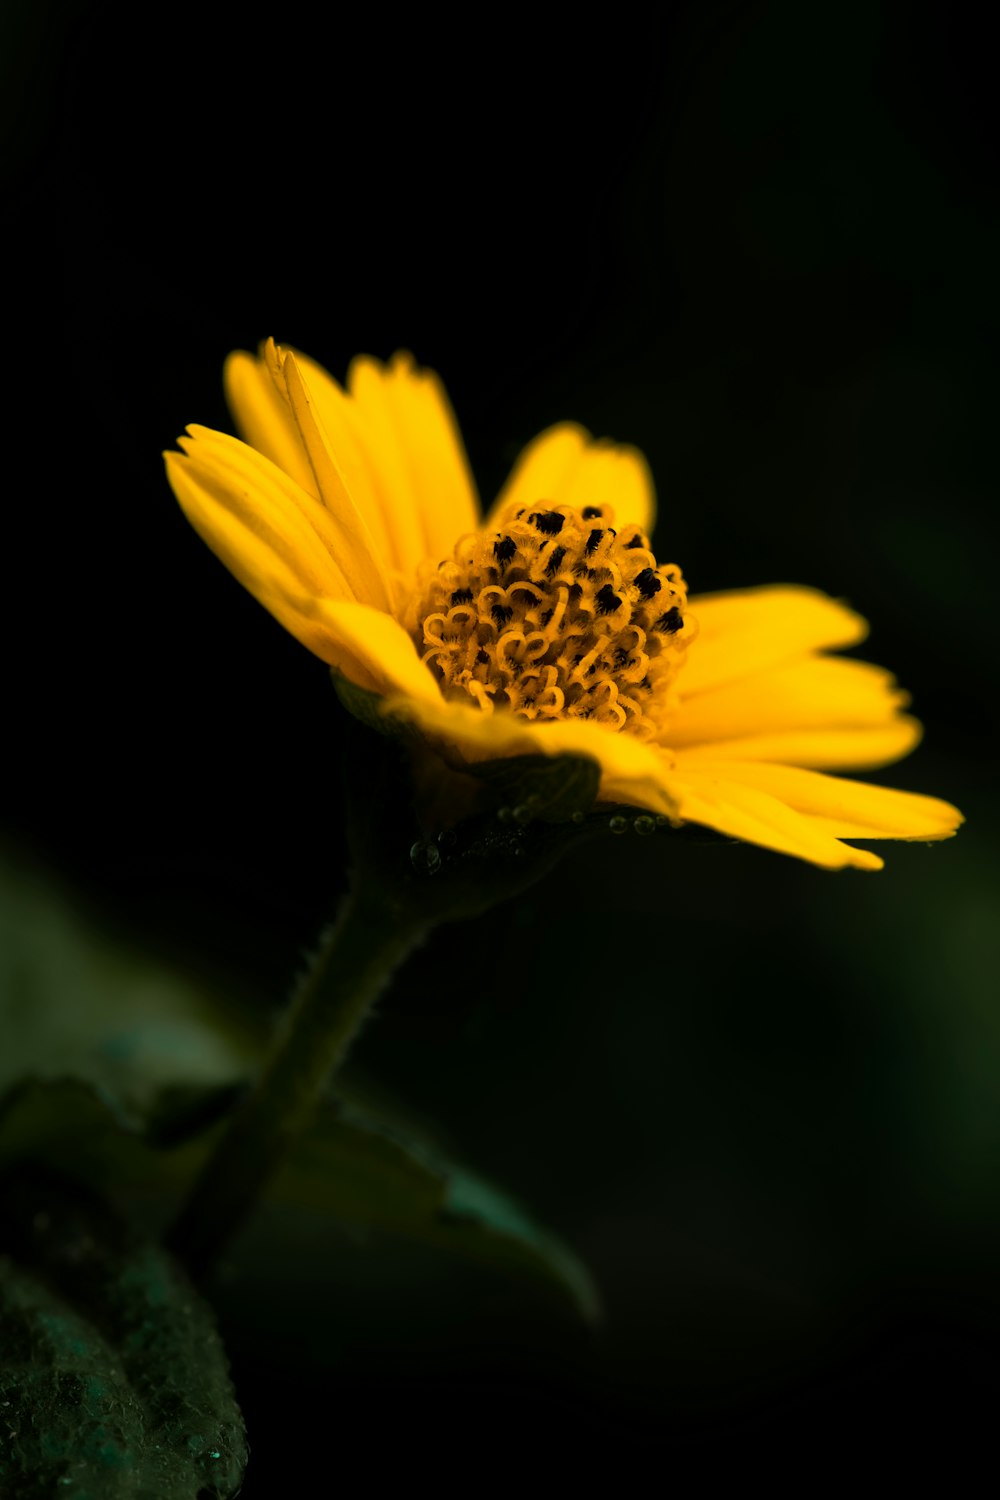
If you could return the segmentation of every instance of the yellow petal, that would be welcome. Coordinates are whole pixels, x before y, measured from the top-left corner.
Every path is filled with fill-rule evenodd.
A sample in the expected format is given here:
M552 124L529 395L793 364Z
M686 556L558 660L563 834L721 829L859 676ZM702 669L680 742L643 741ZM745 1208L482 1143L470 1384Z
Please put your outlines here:
M365 571L358 567L356 557L347 544L343 527L321 502L305 491L267 459L235 437L192 423L187 433L178 440L180 446L200 469L211 472L219 483L232 492L234 507L249 513L257 503L273 506L278 505L295 512L309 528L345 580L348 597L363 597L369 580ZM301 544L311 548L314 542L308 538ZM338 598L346 591L338 589Z
M478 502L460 434L441 382L432 371L417 368L409 354L399 352L386 367L365 356L352 361L347 382L353 401L345 410L356 441L364 456L381 505L395 535L400 558L411 576L418 563L428 558L438 561L450 555L457 539L478 526Z
M786 801L741 779L742 767L670 765L669 760L654 747L626 735L614 734L583 721L559 721L541 724L498 712L490 715L471 707L426 696L407 696L386 700L386 710L417 724L433 739L457 749L466 762L523 754L587 754L601 765L601 799L649 809L678 821L696 822L741 839L806 860L826 868L880 869L883 863L876 855L841 844L823 819L804 816ZM919 826L930 827L929 818Z
M227 399L241 436L252 447L267 457L316 499L320 498L314 475L284 391L279 388L266 362L244 351L235 351L227 358L224 368L224 385Z
M811 656L689 696L683 697L684 677L679 683L683 700L665 724L661 738L671 749L792 730L879 727L889 725L909 699L885 669L849 659ZM697 650L698 638L691 649Z
M762 734L679 749L676 753L677 763L693 765L723 757L730 761L770 762L802 766L820 770L853 769L873 769L893 763L911 752L919 742L923 731L919 722L909 716L901 715L883 726L856 729L798 730Z
M391 505L386 509L364 453L355 434L356 418L354 411L355 403L323 367L299 351L295 351L295 361L307 384L318 420L329 440L331 452L357 507L361 512L382 557L392 571L409 574L411 563L400 551L398 535L393 530Z
M164 454L169 481L189 521L235 576L303 645L325 659L324 637L310 613L317 597L350 598L346 579L303 514L303 503L317 504L263 456L248 449L248 466L256 465L259 471L251 488L221 471L217 465L202 462L196 444L190 456L175 452Z
M964 820L960 811L941 799L821 774L815 771L778 765L717 761L699 766L701 772L766 792L806 816L816 825L839 838L884 838L934 840L952 836Z
M408 352L398 352L383 370L383 391L393 413L401 447L422 513L428 541L428 556L438 559L449 555L457 538L480 525L479 500L458 424L443 386L435 372L417 367Z
M442 702L437 684L430 671L420 659L408 634L393 618L364 604L318 598L307 605L324 640L324 650L318 653L353 682L388 699L403 695L407 702L434 704Z
M331 549L338 558L358 600L385 610L392 609L391 593L381 557L363 514L356 505L333 456L332 445L313 402L308 384L299 369L294 355L269 341L265 348L265 359L276 383L283 388L313 474L317 491L331 520Z
M867 623L845 605L816 590L798 586L776 585L693 597L689 606L698 623L700 633L689 649L678 687L685 698L752 674L759 673L812 651L831 650L856 644L867 635Z
M682 820L696 822L728 835L803 859L825 868L835 869L851 866L864 869L881 869L884 862L876 855L841 843L824 828L795 810L778 797L726 775L721 768L700 770L678 766L675 783Z
M573 423L561 423L546 430L526 446L519 457L490 514L490 520L512 502L529 506L545 502L551 505L567 504L582 508L591 505L611 504L618 526L635 523L649 535L656 521L655 489L648 464L639 449L605 440L595 441L585 429Z

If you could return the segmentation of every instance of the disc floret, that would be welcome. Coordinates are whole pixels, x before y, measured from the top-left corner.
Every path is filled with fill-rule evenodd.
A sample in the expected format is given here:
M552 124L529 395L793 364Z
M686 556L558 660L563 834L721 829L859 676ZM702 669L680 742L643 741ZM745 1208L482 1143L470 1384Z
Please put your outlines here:
M687 613L687 593L679 567L658 564L645 534L634 524L615 529L610 505L537 507L509 506L490 529L461 537L451 556L423 576L413 619L415 643L449 699L469 697L486 713L500 707L528 719L585 718L611 729L651 736L668 703L670 688L697 627Z

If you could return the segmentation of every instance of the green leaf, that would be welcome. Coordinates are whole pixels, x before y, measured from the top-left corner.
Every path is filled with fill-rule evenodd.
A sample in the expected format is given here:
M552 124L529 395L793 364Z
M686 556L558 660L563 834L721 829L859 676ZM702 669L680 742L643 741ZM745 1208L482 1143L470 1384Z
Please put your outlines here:
M80 1079L45 1080L25 1079L0 1096L0 1174L28 1163L87 1185L143 1219L151 1231L162 1227L175 1198L190 1182L208 1150L209 1127L218 1122L233 1099L231 1088L201 1090L197 1108L186 1090L179 1111L175 1111L173 1090L164 1095L145 1129L119 1113L113 1102Z
M266 1195L275 1202L306 1208L335 1223L436 1247L501 1273L540 1283L570 1298L585 1320L599 1317L599 1295L589 1271L567 1245L543 1227L511 1196L456 1161L394 1108L390 1116L341 1093L323 1105L318 1119L298 1144ZM152 1229L162 1227L206 1157L216 1134L213 1130L164 1148L147 1133L126 1126L88 1084L66 1079L60 1082L24 1082L0 1101L0 1173L22 1162L69 1174L78 1181L112 1192L124 1203ZM212 1120L228 1102L227 1090L205 1091L201 1116Z
M391 1125L341 1099L325 1107L319 1119L298 1146L274 1185L274 1196L318 1208L351 1225L402 1236L487 1265L504 1274L516 1274L544 1284L568 1296L584 1319L594 1322L600 1315L600 1297L590 1272L563 1241L537 1223L526 1209L495 1185L454 1162L434 1146L397 1123Z
M72 1076L93 1082L126 1118L142 1119L167 1087L183 1085L203 1089L245 1076L260 1054L259 1029L251 1018L220 1004L214 996L99 931L80 915L69 898L32 872L0 859L0 1089L26 1075L47 1078Z
M0 1138L0 1167L19 1162L42 1163L110 1196L151 1231L162 1227L201 1163L243 1081L260 1061L260 1031L233 1018L195 987L94 934L70 904L37 879L0 866L0 1026L5 1040L0 1062ZM408 1123L389 1125L374 1108L351 1113L351 1083L338 1079L336 1111L332 1104L278 1185L337 1220L427 1243L564 1289L589 1317L596 1301L589 1275L570 1252L503 1194L419 1140ZM550 845L566 833L540 822L529 828L479 832L447 852L444 874L472 893L495 869L500 880L555 854Z
M244 1426L232 1389L225 1356L210 1312L174 1263L159 1247L131 1243L102 1206L73 1187L15 1173L4 1181L0 1194L3 1228L0 1244L0 1338L4 1351L0 1381L0 1494L35 1500L66 1495L82 1500L227 1500L239 1489L247 1457Z
M528 1277L567 1294L587 1320L598 1317L600 1301L589 1271L559 1238L538 1224L522 1206L495 1185L461 1165L393 1110L391 1120L342 1096L323 1105L319 1119L297 1145L267 1197L326 1216L337 1223L423 1243L494 1268L503 1274ZM0 1173L20 1163L66 1173L83 1183L116 1193L122 1204L140 1198L144 1221L151 1227L161 1226L203 1162L216 1135L213 1130L164 1149L147 1134L123 1125L107 1102L85 1084L66 1079L60 1082L24 1082L0 1101ZM228 1103L227 1091L206 1091L202 1113L210 1120Z

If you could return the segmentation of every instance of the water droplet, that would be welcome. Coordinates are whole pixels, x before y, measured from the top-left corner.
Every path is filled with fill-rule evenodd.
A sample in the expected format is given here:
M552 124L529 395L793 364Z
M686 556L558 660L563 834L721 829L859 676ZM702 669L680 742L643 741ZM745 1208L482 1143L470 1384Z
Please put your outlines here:
M581 824L584 820L584 813L578 809L571 814L571 821L576 824Z
M618 835L626 833L629 826L628 820L624 816L618 815L614 815L609 820L608 826L611 833Z
M533 815L533 809L530 804L527 803L516 806L513 810L512 816L514 821L521 826L527 826L532 821Z
M639 815L634 819L633 826L635 833L641 836L648 836L654 833L656 828L656 824L653 817L646 815Z
M450 848L454 846L457 840L457 836L454 830L448 829L440 832L437 836L437 843L440 848Z
M441 868L442 858L439 849L433 844L418 840L412 846L410 850L410 859L415 869L425 874L434 874Z
M502 806L497 809L496 816L498 821L502 823L506 823L510 821L512 816L512 812L510 808L506 806Z
M669 820L664 814L657 814L655 820L657 826L662 828L669 826Z

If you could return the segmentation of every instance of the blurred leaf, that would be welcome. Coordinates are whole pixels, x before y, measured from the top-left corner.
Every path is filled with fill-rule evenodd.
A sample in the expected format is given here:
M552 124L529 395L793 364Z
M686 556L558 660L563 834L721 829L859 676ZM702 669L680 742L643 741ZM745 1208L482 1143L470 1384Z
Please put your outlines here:
M0 1023L5 1039L0 1069L0 1152L0 1166L21 1161L41 1163L111 1195L151 1225L163 1222L178 1194L191 1182L240 1086L259 1060L262 1040L249 1026L242 1027L210 998L167 971L157 970L123 948L107 946L62 899L34 877L22 878L0 864ZM452 1162L397 1113L391 1123L375 1108L358 1106L350 1083L338 1079L336 1094L279 1179L274 1189L347 1224L424 1243L562 1288L588 1318L596 1313L597 1297L589 1274L569 1250L498 1189Z
M0 1331L5 1355L0 1370L0 1399L6 1433L0 1452L0 1492L27 1500L43 1500L65 1494L111 1500L228 1500L239 1488L247 1456L244 1427L230 1381L225 1356L211 1314L176 1265L157 1247L133 1244L101 1204L82 1196L78 1187L14 1173L0 1187L3 1222L0 1262Z
M487 1180L452 1162L432 1145L395 1122L391 1125L341 1100L326 1106L319 1120L300 1143L275 1183L274 1196L321 1209L352 1225L406 1237L482 1263L504 1273L521 1275L553 1285L571 1298L583 1318L594 1322L600 1315L599 1295L590 1272L563 1241L538 1224L522 1206Z
M167 1086L194 1086L200 1089L243 1077L259 1054L259 1040L252 1018L243 1018L185 980L90 927L61 893L32 873L0 861L0 1089L25 1075L50 1078L73 1076L93 1082L123 1114L142 1118Z
M391 1123L341 1098L325 1104L318 1120L295 1149L267 1195L276 1201L312 1210L338 1224L430 1245L510 1275L546 1284L571 1298L581 1315L592 1322L599 1314L599 1297L589 1272L568 1247L500 1189L453 1160L394 1112ZM167 1148L117 1118L109 1105L87 1083L25 1081L0 1101L0 1171L26 1162L63 1173L129 1201L144 1200L144 1223L161 1223L202 1163L215 1137L214 1130ZM209 1118L229 1101L229 1091L205 1091L204 1112Z
M24 1079L0 1097L0 1173L27 1164L67 1176L134 1210L138 1198L149 1226L160 1227L174 1200L193 1178L209 1147L208 1122L217 1122L233 1100L230 1086L202 1090L197 1112L186 1090L180 1115L172 1112L173 1090L164 1094L153 1109L151 1126L141 1129L130 1117L121 1115L110 1100L86 1081L72 1078L57 1080Z
M97 1187L125 1160L131 1163L134 1171L142 1173L146 1147L137 1131L124 1127L108 1100L98 1095L90 1084L74 1079L41 1081L30 1079L21 1081L0 1098L0 1173L22 1162L41 1163Z

